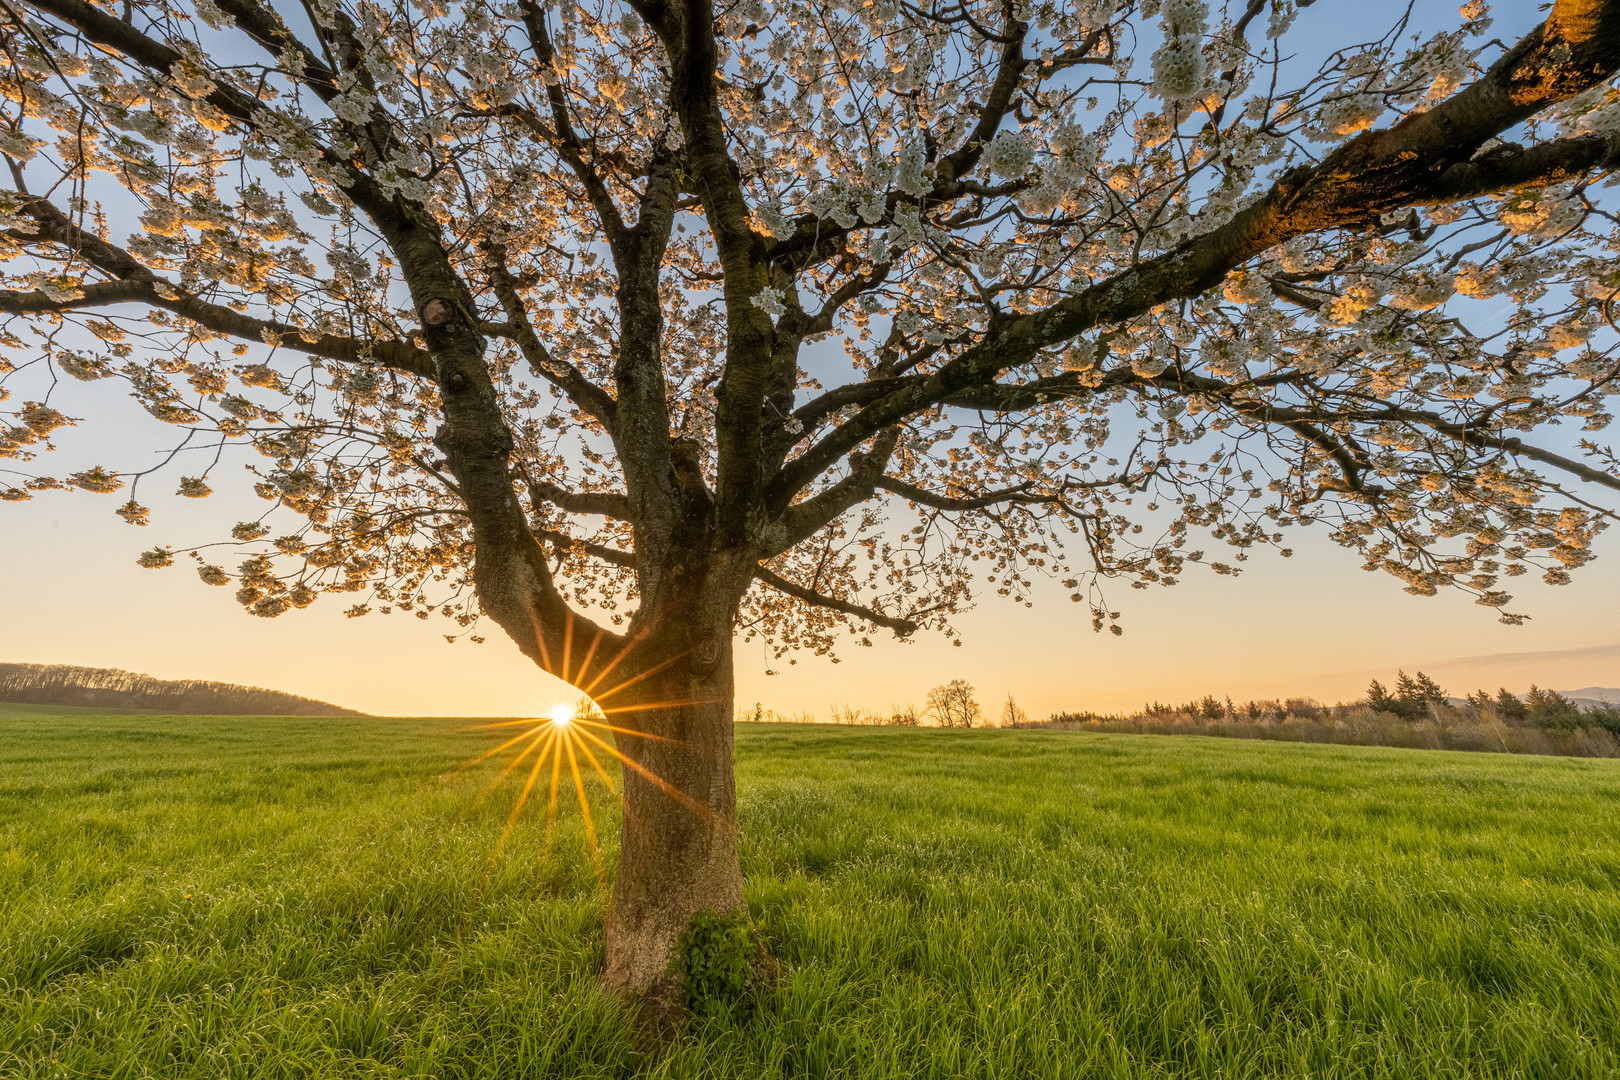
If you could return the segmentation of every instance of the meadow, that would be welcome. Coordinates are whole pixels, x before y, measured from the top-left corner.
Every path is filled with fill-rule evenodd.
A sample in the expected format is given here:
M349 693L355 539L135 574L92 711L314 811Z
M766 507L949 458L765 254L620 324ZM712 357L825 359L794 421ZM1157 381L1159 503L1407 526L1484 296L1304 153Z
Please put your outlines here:
M525 814L492 859L516 791L510 783L480 799L499 764L454 771L500 738L448 720L124 716L11 708L0 712L0 1077L30 1078L1011 1077L1615 1077L1620 1064L1620 762L1093 733L739 725L736 741L749 906L782 974L751 1011L694 1020L674 1042L648 1042L596 985L604 901L577 809L567 805L549 838L541 814ZM592 781L609 867L616 824L610 793Z

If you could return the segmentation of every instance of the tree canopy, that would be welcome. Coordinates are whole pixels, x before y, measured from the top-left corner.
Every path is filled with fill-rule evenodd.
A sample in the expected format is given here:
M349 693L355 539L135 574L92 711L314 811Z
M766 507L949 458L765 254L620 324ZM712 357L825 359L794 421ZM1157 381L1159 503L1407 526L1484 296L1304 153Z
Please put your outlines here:
M488 436L503 543L529 551L542 590L618 625L653 583L686 493L711 501L726 544L748 547L759 566L743 622L786 646L828 647L835 622L946 626L983 558L996 591L1022 597L1033 574L1061 566L1078 599L1099 574L1158 584L1176 580L1212 534L1236 553L1311 520L1418 593L1456 584L1501 607L1500 578L1535 569L1556 583L1583 562L1604 514L1566 486L1570 478L1615 486L1613 456L1590 443L1582 460L1536 448L1521 435L1560 419L1601 430L1612 383L1613 222L1592 184L1620 115L1607 82L1611 4L1561 2L1547 26L1504 51L1483 3L1465 4L1457 27L1412 41L1401 18L1381 37L1331 48L1318 75L1280 89L1295 5L1252 3L1211 15L1204 3L1039 5L745 4L713 11L647 4L316 4L287 13L258 2L110 7L54 0L12 10L6 31L5 368L47 368L15 397L0 454L25 463L72 419L69 379L120 378L150 414L186 429L189 453L172 469L180 495L207 494L211 445L247 439L265 456L257 491L306 520L241 523L232 535L253 550L236 568L199 567L257 615L275 615L330 591L366 594L352 609L442 610L468 623L476 507L437 433L461 384ZM137 487L116 463L64 477L10 474L7 499L66 485L100 493ZM456 339L476 371L447 370L432 339ZM119 513L141 525L149 513L132 497Z

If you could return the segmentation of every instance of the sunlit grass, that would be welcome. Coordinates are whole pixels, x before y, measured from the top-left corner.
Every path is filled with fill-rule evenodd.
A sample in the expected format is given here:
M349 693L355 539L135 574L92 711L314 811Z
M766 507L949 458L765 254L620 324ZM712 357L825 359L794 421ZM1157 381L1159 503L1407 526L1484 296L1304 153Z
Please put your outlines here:
M1142 1077L1614 1077L1620 1070L1620 767L1611 762L1060 733L738 728L739 790L749 905L784 973L755 1015L707 1021L664 1050L646 1048L596 987L604 899L578 794L583 787L605 867L616 855L618 765L593 744L602 773L576 752L577 789L566 751L547 755L522 813L512 816L540 748L491 785L549 716L497 730L451 721L42 716L0 718L0 1077ZM459 768L515 735L524 741L467 769Z

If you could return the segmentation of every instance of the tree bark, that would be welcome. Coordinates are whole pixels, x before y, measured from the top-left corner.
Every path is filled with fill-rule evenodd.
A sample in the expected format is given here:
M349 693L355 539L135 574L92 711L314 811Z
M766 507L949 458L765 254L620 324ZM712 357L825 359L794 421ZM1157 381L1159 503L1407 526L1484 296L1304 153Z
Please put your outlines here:
M678 940L698 912L732 913L744 908L737 830L733 755L733 676L729 624L723 632L703 636L667 658L658 674L638 685L631 712L608 712L612 724L639 734L616 733L617 748L624 756L620 855L606 925L606 985L653 1007L674 1005L680 981L668 971ZM612 695L606 695L605 707L617 708ZM694 636L677 632L676 640Z

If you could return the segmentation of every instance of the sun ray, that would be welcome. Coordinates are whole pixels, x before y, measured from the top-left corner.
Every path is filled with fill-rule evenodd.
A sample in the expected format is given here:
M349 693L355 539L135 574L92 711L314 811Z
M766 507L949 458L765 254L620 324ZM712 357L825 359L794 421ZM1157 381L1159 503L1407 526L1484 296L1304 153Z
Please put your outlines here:
M581 729L580 734L592 740L671 797L706 819L712 818L714 813L687 794L624 754L608 743L586 730Z
M589 684L580 688L588 696L595 697L594 690L622 662L627 658L634 649L650 634L650 627L625 640L622 646L613 658L604 667Z
M532 717L528 717L463 727L454 730L461 732L484 730L524 725L535 725L545 722Z
M450 772L453 774L462 772L494 756L515 743L520 741L537 729L532 729L522 733L494 748L459 766ZM531 724L535 722L531 719L512 723L521 723ZM498 726L512 726L512 724L504 724Z
M603 700L617 694L641 681L650 677L667 667L685 658L695 650L695 646L672 656L605 691L600 694L590 694L598 701Z
M579 678L583 679L588 671L590 663L604 638L604 632L598 627L597 632L593 637L589 646L580 662Z
M622 800L622 793L614 786L610 776L587 745L581 740L578 744L578 749L584 754L592 766L601 777L604 784L611 793Z
M541 627L538 613L531 604L529 608L529 615L535 641L538 647L542 669L547 670L551 669L549 653Z
M561 675L564 682L572 682L574 677L571 672L571 660L574 624L575 620L571 617L564 616L564 620L562 666Z
M599 845L589 807L589 802L575 754L573 740L564 739L564 743L581 810L584 825L598 882L605 889L607 885L607 879Z
M478 801L485 798L506 779L528 755L541 745L542 741L546 739L548 733L544 728L536 729L532 742L518 753L494 779L490 781L477 797ZM545 755L550 749L548 745L542 749L540 760L543 760Z
M545 823L547 848L549 849L557 814L557 809L561 754L554 755L549 788L549 793Z
M709 700L686 699L608 708L595 707L606 717L613 714L679 708L691 705L712 704ZM682 740L590 719L585 715L576 713L569 722L583 724L651 740L678 743ZM458 733L546 723L530 717L468 726L455 729ZM514 739L459 767L458 771L497 753L511 744Z
M523 812L537 802L542 773L547 770L544 845L549 853L554 843L562 793L564 756L580 811L598 882L606 889L609 883L586 782L588 772L592 769L626 814L631 812L624 802L623 781L628 775L621 770L617 777L604 766L608 755L698 816L709 820L715 815L707 807L613 745L613 736L622 735L680 747L686 744L682 740L609 723L607 713L626 713L638 709L668 709L697 703L671 700L602 710L588 695L575 705L558 704L542 717L493 721L461 730L501 730L517 726L524 729L458 768L458 772L517 748L495 778L474 799L479 802L523 766L527 773L499 834L479 894L513 834ZM594 640L580 663L588 666L601 637ZM615 692L655 671L647 671L609 692Z
M599 711L605 716L613 714L667 709L718 703L719 699L680 698L654 702L638 703L630 705L606 707L598 706Z
M668 743L674 745L684 745L684 741L669 737L622 727L598 721L576 718L573 722L578 725L606 730L654 741Z
M496 845L494 854L498 857L510 835L535 783L537 777L547 757L552 755L554 749L555 733L541 754L537 756L526 781L508 817Z

